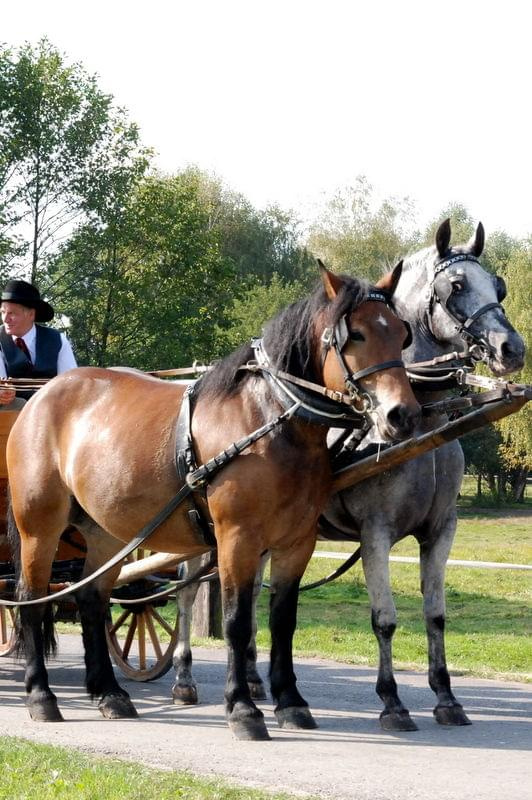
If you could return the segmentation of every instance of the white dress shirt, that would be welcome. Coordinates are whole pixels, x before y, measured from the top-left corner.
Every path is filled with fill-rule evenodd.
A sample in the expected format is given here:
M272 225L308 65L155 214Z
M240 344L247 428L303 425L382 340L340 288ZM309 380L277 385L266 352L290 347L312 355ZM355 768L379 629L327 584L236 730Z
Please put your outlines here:
M77 364L71 345L64 333L60 333L61 341L61 346L57 360L57 375L77 366ZM34 324L31 329L22 337L13 336L13 341L18 338L22 338L27 346L32 362L35 363L36 355L36 338L37 332ZM0 379L7 378L7 370L3 355L0 358Z

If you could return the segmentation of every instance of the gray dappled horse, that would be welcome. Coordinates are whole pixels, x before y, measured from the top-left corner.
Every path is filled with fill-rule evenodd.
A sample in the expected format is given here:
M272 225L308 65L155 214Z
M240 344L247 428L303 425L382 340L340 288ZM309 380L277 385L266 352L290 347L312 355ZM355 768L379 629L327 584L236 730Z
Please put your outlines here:
M320 524L320 538L360 542L363 566L371 604L372 625L379 644L379 666L376 690L384 704L380 724L387 730L413 730L417 727L399 698L392 668L392 639L396 626L396 611L390 586L389 557L391 546L411 533L418 540L420 551L421 588L428 641L429 683L438 700L434 713L437 722L446 725L467 725L469 720L452 693L445 657L444 640L445 614L444 571L456 529L456 502L463 476L464 460L460 443L454 441L333 496L326 508ZM406 364L427 361L453 351L463 351L468 347L485 361L495 375L502 376L520 369L524 361L524 344L505 316L501 304L506 292L503 280L488 273L478 262L484 246L484 230L480 223L473 238L467 245L450 247L451 229L447 219L437 230L435 246L423 250L406 259L393 298L400 317L410 325L413 340L404 355ZM180 640L175 654L176 680L173 692L175 702L197 702L196 688L190 670L189 615L195 589L191 588L188 595L180 598ZM417 400L423 404L446 396L446 390L434 391L435 382L424 383L420 374L414 384ZM264 691L255 667L255 647L253 639L248 649L248 681L255 697L264 696ZM424 418L423 431L445 423L447 416L433 414ZM373 428L360 447L380 441Z

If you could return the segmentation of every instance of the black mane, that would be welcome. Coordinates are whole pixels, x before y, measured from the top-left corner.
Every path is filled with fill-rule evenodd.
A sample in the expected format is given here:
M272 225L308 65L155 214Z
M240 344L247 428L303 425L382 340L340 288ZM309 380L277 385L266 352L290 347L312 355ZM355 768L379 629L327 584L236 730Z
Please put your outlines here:
M314 321L321 312L326 311L325 323L333 327L342 316L351 314L365 300L369 287L366 281L342 275L343 285L334 301L329 300L321 283L309 297L291 304L266 324L263 334L263 344L272 365L276 368L317 383L320 377L315 373L312 358ZM238 368L254 358L254 352L248 342L226 357L201 379L197 388L197 395L214 397L229 396L235 393L242 383L251 373Z

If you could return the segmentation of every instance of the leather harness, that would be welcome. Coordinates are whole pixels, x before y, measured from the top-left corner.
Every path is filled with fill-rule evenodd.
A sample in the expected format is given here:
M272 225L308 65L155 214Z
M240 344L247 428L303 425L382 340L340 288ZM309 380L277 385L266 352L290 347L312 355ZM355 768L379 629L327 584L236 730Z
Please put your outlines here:
M216 547L213 524L196 502L195 493L200 492L206 498L206 487L209 480L215 473L251 444L266 435L288 418L296 416L308 422L351 430L368 426L369 414L373 409L372 399L357 382L362 378L379 371L404 366L403 360L390 360L352 373L346 364L342 351L351 336L345 315L332 327L326 328L321 337L322 349L322 366L329 349L333 348L341 366L347 393L338 392L294 376L272 367L262 339L251 340L256 359L244 365L239 369L260 374L267 380L283 410L275 419L230 446L201 467L197 467L191 431L194 395L201 378L187 387L184 394L176 427L175 463L178 476L193 490L181 501L189 507L187 511L190 523L202 545ZM365 299L391 305L387 294L372 288Z

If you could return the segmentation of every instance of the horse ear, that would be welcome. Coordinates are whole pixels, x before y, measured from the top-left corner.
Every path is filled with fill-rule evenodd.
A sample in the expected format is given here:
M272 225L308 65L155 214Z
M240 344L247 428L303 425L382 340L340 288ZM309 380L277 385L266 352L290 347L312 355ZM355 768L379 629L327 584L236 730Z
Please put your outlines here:
M328 270L320 259L317 259L320 271L320 275L327 297L331 300L335 299L343 284L343 282L341 278Z
M484 228L481 222L479 222L476 231L474 235L468 244L470 253L478 258L482 253L484 248L485 238L485 233Z
M384 289L392 295L394 294L400 279L403 267L403 260L400 260L391 272L389 272L380 278L375 285L378 288Z
M443 258L448 251L451 238L451 228L450 219L448 218L441 223L437 230L435 240L439 256Z

